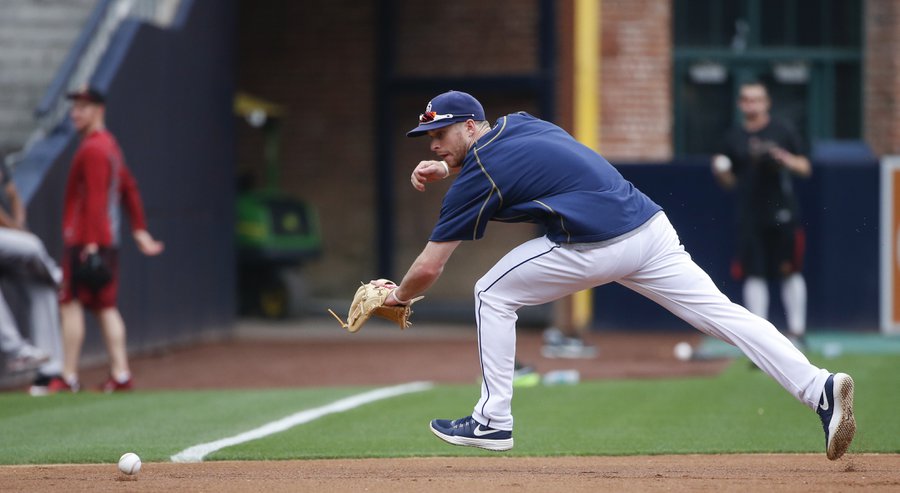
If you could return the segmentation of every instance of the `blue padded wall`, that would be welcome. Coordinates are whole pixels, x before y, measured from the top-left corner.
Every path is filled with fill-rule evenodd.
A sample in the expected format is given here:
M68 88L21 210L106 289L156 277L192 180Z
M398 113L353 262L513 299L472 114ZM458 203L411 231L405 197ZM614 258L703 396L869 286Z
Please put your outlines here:
M879 270L879 179L877 161L845 162L814 163L814 174L809 180L795 180L800 200L807 241L804 273L808 286L808 325L810 329L872 330L878 328ZM689 253L731 299L741 304L741 283L731 277L730 266L735 246L734 197L717 186L705 160L658 164L633 164L617 166L622 174L664 208ZM595 328L685 329L689 326L654 303L619 285L611 285L595 289ZM783 331L785 326L778 283L771 285L770 319Z

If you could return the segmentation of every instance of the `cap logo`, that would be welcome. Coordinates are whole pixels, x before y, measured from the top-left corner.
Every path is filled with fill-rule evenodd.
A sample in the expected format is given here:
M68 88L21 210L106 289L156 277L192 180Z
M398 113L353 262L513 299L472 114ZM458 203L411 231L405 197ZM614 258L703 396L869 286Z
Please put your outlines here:
M426 113L428 113L432 111L432 103L430 100L426 107L425 112Z

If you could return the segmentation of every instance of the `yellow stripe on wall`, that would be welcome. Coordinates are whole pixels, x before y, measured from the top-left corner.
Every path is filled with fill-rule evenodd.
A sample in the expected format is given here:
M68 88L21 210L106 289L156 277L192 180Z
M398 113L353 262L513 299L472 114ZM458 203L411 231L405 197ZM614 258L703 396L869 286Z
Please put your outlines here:
M575 0L573 12L574 18L574 96L573 109L575 138L595 151L599 151L600 137L599 127L601 108L599 103L600 81L600 42L601 0ZM589 325L593 317L593 300L590 289L573 294L572 322L575 327L580 329Z
M598 104L600 59L600 19L601 11L600 0L575 0L574 11L574 79L575 83L573 111L574 115L574 130L576 139L595 150L599 150L599 119L600 105Z

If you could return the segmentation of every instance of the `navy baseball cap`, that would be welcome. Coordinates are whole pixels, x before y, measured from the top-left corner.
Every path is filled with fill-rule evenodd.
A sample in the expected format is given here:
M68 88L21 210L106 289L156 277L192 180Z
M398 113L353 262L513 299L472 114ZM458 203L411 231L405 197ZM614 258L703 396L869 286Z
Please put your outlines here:
M105 98L101 92L91 87L83 86L76 90L66 94L66 99L76 101L84 101L99 104L105 104Z
M427 105L424 113L420 114L418 126L407 133L407 137L415 137L423 135L430 131L470 119L477 121L485 120L484 110L480 102L468 93L451 90L434 97Z

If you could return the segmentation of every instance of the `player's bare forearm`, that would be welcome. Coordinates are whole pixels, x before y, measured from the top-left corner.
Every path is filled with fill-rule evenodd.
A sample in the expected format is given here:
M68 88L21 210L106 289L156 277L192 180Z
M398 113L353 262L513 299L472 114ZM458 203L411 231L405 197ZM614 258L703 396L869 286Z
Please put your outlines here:
M7 228L15 229L19 229L16 223L10 215L0 208L0 227Z
M10 182L7 188L7 194L10 205L11 217L16 227L23 230L26 230L26 209L19 195L16 187Z
M810 161L806 157L801 155L797 155L794 159L791 171L796 174L803 177L807 177L811 176L812 172L812 167Z
M15 186L10 182L6 186L4 190L7 196L9 209L0 208L0 227L25 230L25 212Z
M396 290L395 297L400 300L409 300L423 293L434 284L441 274L446 263L460 242L456 241L453 242L429 242L411 266Z
M802 177L809 177L812 173L812 167L810 161L805 156L792 153L779 147L776 147L770 150L770 154L792 173Z

